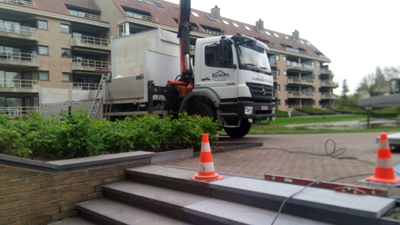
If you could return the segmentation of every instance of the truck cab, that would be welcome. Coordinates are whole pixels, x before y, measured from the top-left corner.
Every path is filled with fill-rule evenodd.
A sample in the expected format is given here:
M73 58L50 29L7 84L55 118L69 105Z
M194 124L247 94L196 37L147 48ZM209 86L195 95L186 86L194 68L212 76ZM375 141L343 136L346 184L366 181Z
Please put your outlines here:
M268 46L261 42L250 37L240 35L226 36L205 38L197 39L194 60L194 90L184 98L179 111L187 111L190 113L213 117L216 119L223 121L224 128L228 135L232 137L241 137L247 134L250 129L252 123L267 119L274 119L275 111L275 99L273 83L273 78L267 54Z

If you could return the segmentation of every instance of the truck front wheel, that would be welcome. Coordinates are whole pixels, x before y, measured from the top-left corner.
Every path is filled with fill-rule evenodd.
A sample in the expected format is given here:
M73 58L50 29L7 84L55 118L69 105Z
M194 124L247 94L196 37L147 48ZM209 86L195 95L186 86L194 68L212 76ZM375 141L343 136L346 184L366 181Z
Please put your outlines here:
M209 105L202 103L195 103L196 104L192 105L192 109L189 112L190 115L198 115L202 117L206 117L207 116L213 119L213 121L216 117L215 111Z
M251 123L249 123L246 119L242 119L240 126L240 127L231 128L225 127L224 128L225 131L230 137L235 138L240 138L248 134L249 131L251 127Z

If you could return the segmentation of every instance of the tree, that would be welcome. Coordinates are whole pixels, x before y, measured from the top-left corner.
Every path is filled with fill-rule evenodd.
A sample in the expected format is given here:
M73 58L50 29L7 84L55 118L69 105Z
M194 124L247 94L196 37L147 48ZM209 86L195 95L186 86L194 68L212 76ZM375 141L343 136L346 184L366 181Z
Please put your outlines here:
M343 80L342 93L342 97L344 100L348 99L347 92L348 94L349 90L347 83L347 80L345 79Z
M385 67L384 69L384 73L386 80L388 84L389 92L391 94L395 93L399 91L400 79L400 68L390 67Z

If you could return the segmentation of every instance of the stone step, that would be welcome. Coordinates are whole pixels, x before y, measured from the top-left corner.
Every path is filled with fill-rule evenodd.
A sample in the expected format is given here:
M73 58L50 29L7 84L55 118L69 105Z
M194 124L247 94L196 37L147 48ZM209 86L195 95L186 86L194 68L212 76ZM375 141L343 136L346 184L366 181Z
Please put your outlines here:
M301 191L302 186L241 177L225 177L224 179L211 182L199 182L190 180L190 177L194 175L194 171L168 167L156 166L146 166L125 170L131 180L187 192L195 193L216 199L223 200L274 211L278 210L284 200L291 195ZM377 224L381 221L380 217L395 205L395 199L372 196L363 196L336 192L332 190L321 189L317 188L308 188L287 201L282 211L292 215L337 224Z
M212 198L199 195L151 185L129 181L124 181L103 186L103 190L104 196L110 199L123 202L130 205L143 207L156 212L162 212L180 219L196 224L271 224L277 214L276 212L255 207ZM275 224L327 224L325 223L311 220L285 214L281 214Z
M97 225L95 224L90 222L82 218L78 217L76 218L74 218L53 223L50 224L52 225Z
M100 198L94 200L77 204L77 208L80 212L82 217L96 224L113 225L138 225L161 224L170 225L189 224L189 223L173 218L136 207L123 203L115 201L105 198Z

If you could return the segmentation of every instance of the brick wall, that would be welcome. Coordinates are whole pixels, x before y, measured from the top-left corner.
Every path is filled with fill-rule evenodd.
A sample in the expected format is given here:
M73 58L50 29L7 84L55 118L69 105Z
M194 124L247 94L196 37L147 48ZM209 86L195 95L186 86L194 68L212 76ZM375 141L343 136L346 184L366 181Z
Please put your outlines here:
M76 203L98 198L102 196L101 185L126 180L124 169L150 164L150 160L140 161L140 162L97 168L70 172L58 173L51 173L10 166L0 165L0 225L26 225L47 224L51 222L77 215Z

